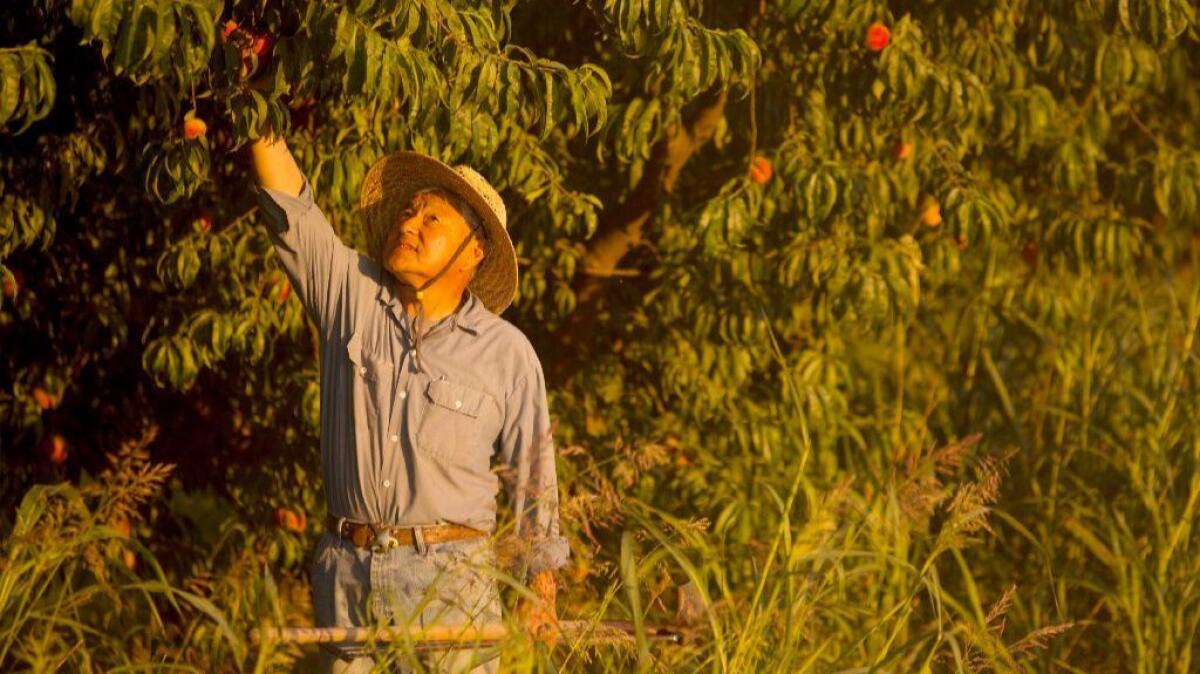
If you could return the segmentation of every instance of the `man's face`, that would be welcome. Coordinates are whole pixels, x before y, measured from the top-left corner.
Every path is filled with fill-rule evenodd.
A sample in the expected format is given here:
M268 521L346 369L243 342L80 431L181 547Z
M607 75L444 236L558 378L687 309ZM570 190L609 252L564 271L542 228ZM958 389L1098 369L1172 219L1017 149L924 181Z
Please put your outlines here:
M402 211L386 236L384 247L385 268L407 283L416 287L440 271L460 244L470 233L470 225L453 205L437 193L417 194ZM471 241L444 276L460 276L467 279L483 257L483 250L477 241Z

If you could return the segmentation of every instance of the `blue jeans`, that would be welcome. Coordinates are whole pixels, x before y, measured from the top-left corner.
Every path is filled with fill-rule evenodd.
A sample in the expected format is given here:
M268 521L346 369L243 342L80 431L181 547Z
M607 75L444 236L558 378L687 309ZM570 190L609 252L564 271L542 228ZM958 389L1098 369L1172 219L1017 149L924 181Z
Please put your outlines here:
M495 558L489 536L436 543L401 546L379 553L364 549L325 531L315 547L310 570L316 627L369 626L372 621L419 626L498 623L501 619L501 604L496 581L480 570L481 566L494 566ZM412 659L417 658L426 671L462 674L495 674L499 667L498 651L492 646L473 649L447 649L411 654L396 650L389 655L391 669L382 671L413 672ZM343 674L370 672L377 659L364 649L348 644L338 644L321 648L322 671Z

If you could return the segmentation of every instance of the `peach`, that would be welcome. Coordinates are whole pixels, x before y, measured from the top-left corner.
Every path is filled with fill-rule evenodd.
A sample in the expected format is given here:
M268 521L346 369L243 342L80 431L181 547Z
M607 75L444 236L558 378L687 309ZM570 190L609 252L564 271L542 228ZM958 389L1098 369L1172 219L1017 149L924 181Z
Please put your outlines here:
M868 27L866 35L866 47L872 51L879 51L885 48L890 42L890 31L886 26L879 22L875 22Z
M205 135L207 128L206 123L200 118L192 116L185 117L183 128L183 134L186 139L194 139Z
M288 508L280 507L275 510L274 517L275 524L280 528L298 533L303 533L306 529L306 517L303 512L298 512Z
M42 445L42 450L48 460L56 465L60 465L64 463L68 456L68 444L65 438L60 434L56 433L44 438Z
M923 224L929 227L938 227L942 222L942 217L940 211L940 205L935 198L922 211L920 217Z
M761 155L757 155L753 161L750 168L749 173L751 180L757 184L763 185L770 180L773 174L773 166L769 159Z

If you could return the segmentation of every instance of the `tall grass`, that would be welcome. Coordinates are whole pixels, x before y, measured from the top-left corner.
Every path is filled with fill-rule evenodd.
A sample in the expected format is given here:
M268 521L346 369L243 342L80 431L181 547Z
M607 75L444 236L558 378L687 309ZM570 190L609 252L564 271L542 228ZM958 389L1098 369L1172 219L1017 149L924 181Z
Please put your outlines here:
M1056 290L1055 313L1036 317L1026 311L1042 299L1003 292L980 304L991 322L982 333L962 330L962 352L978 354L980 386L939 384L920 368L954 359L906 352L897 371L912 378L905 394L892 382L871 411L878 419L842 466L823 463L804 413L781 445L751 459L771 478L753 483L719 484L731 464L724 457L685 454L671 443L635 442L604 453L566 446L563 517L580 535L560 598L561 617L686 625L692 638L678 647L636 640L618 648L584 648L565 642L553 655L517 636L502 646L503 671L676 672L1188 672L1195 669L1200 597L1196 522L1200 496L1196 337L1200 319L1200 287L1189 275L1158 286L1066 278ZM0 575L0 671L303 671L312 664L313 649L247 642L248 630L263 624L304 624L311 614L301 565L272 564L251 528L227 527L210 554L188 566L145 534L161 524L141 520L155 511L171 468L151 463L144 449L153 432L113 452L106 472L82 484L38 485L29 490L5 529ZM904 351L940 325L911 322L893 346ZM396 644L383 659L412 661L412 645ZM508 603L527 591L501 575ZM788 380L794 405L804 400L801 382ZM970 423L979 431L955 436L950 430Z
M961 552L976 533L986 530L987 506L994 500L1003 464L995 460L977 461L976 477L951 488L942 481L947 469L965 464L976 437L919 453L891 478L887 490L866 498L846 482L820 489L796 469L792 494L771 497L778 519L763 557L728 537L732 518L711 529L705 522L681 519L638 500L624 503L625 532L620 538L619 568L608 578L598 572L589 589L601 591L585 599L579 585L569 592L563 615L595 619L625 617L638 624L690 622L694 637L685 646L654 646L645 641L614 649L561 648L554 658L561 665L593 671L716 671L721 672L916 671L943 663L971 672L984 662L1020 664L1037 636L1005 642L1000 631L1011 594L991 598L991 608L973 591L953 593L943 586L941 567L961 571ZM252 648L244 636L262 621L278 624L298 621L270 577L232 562L219 579L181 579L162 569L148 549L110 523L132 517L158 493L171 468L152 464L135 442L111 456L112 467L90 485L35 486L24 499L5 542L0 588L0 660L5 671L265 671L297 667L298 650L274 643ZM518 638L504 646L505 671L544 671L548 656ZM758 569L757 581L743 588L730 581L730 568L745 563ZM939 515L944 520L936 535L923 539L913 535ZM383 661L399 661L412 652L401 645L382 655ZM136 563L121 553L136 550Z

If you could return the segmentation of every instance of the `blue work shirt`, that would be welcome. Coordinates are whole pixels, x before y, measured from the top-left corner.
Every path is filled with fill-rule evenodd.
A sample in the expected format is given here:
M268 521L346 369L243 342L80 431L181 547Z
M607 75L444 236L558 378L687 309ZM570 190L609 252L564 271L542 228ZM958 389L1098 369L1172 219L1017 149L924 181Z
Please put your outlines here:
M565 566L570 550L559 529L556 469L543 370L531 343L517 327L488 310L469 289L457 310L431 326L423 325L419 369L415 361L410 321L396 289L396 279L377 262L341 242L315 201L307 176L298 196L252 183L275 248L297 296L321 332L320 433L322 472L329 513L352 520L406 527L452 522L494 533L501 476L518 517L512 529L528 573Z

